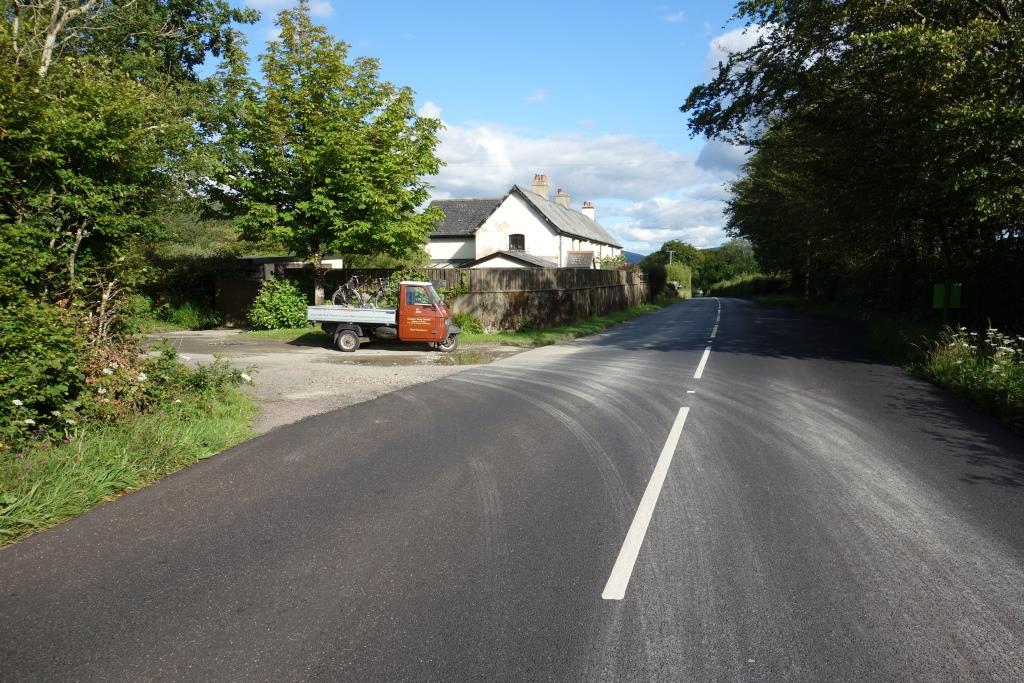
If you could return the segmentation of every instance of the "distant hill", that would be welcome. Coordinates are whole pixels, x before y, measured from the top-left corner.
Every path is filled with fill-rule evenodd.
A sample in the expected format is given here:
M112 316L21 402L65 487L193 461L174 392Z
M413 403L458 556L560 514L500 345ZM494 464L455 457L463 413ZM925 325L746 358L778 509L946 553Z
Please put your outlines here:
M633 252L624 251L621 253L625 256L627 264L639 264L645 257L645 255Z

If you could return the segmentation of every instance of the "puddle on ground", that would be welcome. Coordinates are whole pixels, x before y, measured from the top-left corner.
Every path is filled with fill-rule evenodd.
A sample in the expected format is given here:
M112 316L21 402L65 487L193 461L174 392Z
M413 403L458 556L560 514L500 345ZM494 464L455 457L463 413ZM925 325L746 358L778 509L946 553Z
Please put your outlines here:
M497 359L507 357L510 353L500 353L469 350L464 351L457 351L453 353L444 354L434 363L442 365L470 365L487 364Z

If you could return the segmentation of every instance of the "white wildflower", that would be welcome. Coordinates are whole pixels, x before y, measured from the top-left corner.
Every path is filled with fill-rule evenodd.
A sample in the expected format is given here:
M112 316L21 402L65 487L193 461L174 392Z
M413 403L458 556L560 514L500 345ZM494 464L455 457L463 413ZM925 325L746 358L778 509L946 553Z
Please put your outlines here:
M66 423L71 426L73 426L77 424L77 423L74 419L70 419L70 418L66 420Z
M119 367L117 363L116 362L112 362L110 367L115 369Z
M107 392L106 388L102 387L100 387L97 389L97 393L101 395L105 394Z
M12 402L14 406L19 407L23 406L24 404L22 400L18 399L14 399Z
M141 383L142 382L146 381L149 377L144 373L139 372L138 379Z
M248 383L252 381L252 379L249 375L245 373L241 373L240 376L243 381Z
M58 410L53 410L52 412L51 410L51 415L55 417L59 417L61 416L61 412Z
M34 425L36 424L34 420L35 419L27 418L23 421L25 425Z
M114 371L113 368L109 367L105 367L102 371L104 375L112 375Z
M181 399L175 399L173 403L176 404L180 404L182 403Z

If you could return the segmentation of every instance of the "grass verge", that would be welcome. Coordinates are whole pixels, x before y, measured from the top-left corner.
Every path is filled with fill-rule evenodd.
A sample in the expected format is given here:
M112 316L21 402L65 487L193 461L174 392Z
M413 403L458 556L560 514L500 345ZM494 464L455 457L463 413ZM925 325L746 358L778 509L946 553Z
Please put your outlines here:
M922 376L979 406L987 412L994 414L1015 431L1024 432L1024 337L1007 335L991 328L982 333L969 331L963 327L955 329L948 328L929 346L925 360L914 369Z
M67 443L49 447L34 447L0 461L0 547L65 521L125 492L143 487L163 477L252 437L251 420L257 409L253 401L237 389L229 388L218 395L201 395L193 400L160 408L149 413L137 415L115 424L102 425L77 436Z
M459 336L463 344L499 344L524 347L535 347L559 343L598 332L620 323L645 315L682 300L670 298L601 316L597 316L571 324L513 332L483 333L464 333Z
M242 338L269 339L289 341L296 341L301 340L308 336L310 340L315 339L326 338L325 333L319 328L306 326L297 328L285 328L269 330L247 331L240 333Z

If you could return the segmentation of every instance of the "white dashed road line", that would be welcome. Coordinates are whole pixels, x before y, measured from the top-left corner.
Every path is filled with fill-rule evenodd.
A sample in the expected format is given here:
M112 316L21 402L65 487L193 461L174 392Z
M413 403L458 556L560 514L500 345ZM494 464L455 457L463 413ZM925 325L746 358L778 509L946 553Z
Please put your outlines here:
M601 597L606 600L621 600L624 596L638 555L675 451L679 441L689 408L681 407L678 412L638 508Z

